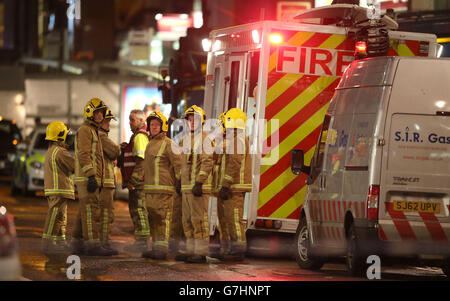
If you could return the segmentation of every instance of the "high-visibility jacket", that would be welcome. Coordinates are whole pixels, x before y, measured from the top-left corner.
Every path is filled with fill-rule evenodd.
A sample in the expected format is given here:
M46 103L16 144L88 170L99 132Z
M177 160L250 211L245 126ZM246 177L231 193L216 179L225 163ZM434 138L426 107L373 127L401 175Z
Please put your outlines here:
M75 141L75 182L78 183L87 182L90 176L96 176L97 184L101 187L103 186L105 171L105 166L102 143L98 135L98 129L99 125L93 121L85 121L77 131Z
M108 136L108 132L101 128L100 128L98 133L103 147L104 154L105 166L104 187L115 188L115 179L114 166L114 162L119 156L121 152L120 146L113 142Z
M145 126L144 126L131 136L130 141L127 146L123 151L123 157L122 178L123 182L122 186L125 188L128 183L129 183L135 186L139 185L143 185L144 179L144 173L143 166L137 166L136 164L137 162L135 157L145 158L145 151L148 141L148 133ZM141 139L145 140L145 145L139 146L137 150L135 146L135 141L138 136L141 136L137 139Z
M74 194L74 185L71 176L74 172L74 159L67 149L58 142L56 143L51 143L45 156L44 167L44 190L45 196L59 196L70 199L75 199Z
M225 135L222 136L224 137L219 137L214 140L214 148L213 161L214 165L213 170L212 187L212 191L213 195L218 196L218 193L220 189L219 187L220 173L220 169L223 155L225 151L225 146L224 148L225 143L224 138L225 140Z
M227 135L224 144L224 152L221 159L219 175L219 184L217 188L219 190L223 187L227 187L236 192L248 192L252 190L252 158L249 149L249 141L244 132L242 131L235 130L233 135Z
M202 189L203 193L211 193L212 187L213 152L214 148L213 141L208 136L206 132L203 131L198 133L191 133L181 139L180 144L182 155L181 175L182 191L186 193L192 193L192 189L196 182L202 183Z
M145 183L144 188L146 193L166 193L173 194L176 192L175 187L175 179L180 180L181 157L181 153L176 144L171 139L167 137L165 131L152 138L151 136L145 152L144 169L144 173Z

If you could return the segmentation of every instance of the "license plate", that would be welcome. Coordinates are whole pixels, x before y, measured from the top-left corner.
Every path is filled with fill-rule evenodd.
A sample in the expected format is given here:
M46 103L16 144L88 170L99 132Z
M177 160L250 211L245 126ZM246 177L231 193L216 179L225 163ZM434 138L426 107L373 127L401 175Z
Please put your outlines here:
M408 201L394 201L394 210L399 211L409 212L428 213L432 213L436 214L440 213L440 203L432 202L409 201Z

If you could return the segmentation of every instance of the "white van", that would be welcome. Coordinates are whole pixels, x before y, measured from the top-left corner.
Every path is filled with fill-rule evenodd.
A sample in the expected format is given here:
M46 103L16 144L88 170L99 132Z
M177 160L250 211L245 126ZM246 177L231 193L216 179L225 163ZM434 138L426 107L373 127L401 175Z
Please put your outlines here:
M383 265L383 258L422 259L436 259L445 273L449 276L450 255L450 60L412 57L383 57L355 61L347 69L341 79L328 109L314 155L309 166L303 163L303 150L293 150L291 168L295 174L308 173L308 191L302 208L296 236L297 242L297 262L301 268L319 269L329 257L346 256L348 268L352 275L365 275L367 265L366 260L369 255L380 255Z

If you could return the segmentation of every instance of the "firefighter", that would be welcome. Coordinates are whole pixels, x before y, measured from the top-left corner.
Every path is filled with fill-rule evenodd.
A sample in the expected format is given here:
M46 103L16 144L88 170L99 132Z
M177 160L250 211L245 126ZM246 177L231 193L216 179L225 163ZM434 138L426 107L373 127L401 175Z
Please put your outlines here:
M184 118L188 120L190 132L181 139L180 144L182 151L182 159L181 174L183 198L182 203L182 216L183 228L186 239L186 262L199 263L206 262L206 256L209 255L209 220L208 213L209 197L211 192L211 188L213 161L212 148L213 142L207 137L207 133L203 131L203 124L206 118L204 111L199 107L194 105L185 111Z
M151 237L152 237L152 250L143 253L141 257L156 259L166 259L169 252L169 245L174 239L179 240L180 238L179 233L174 233L173 222L174 224L174 204L176 192L176 186L180 179L180 175L181 153L176 144L165 135L168 130L168 122L165 116L159 112L151 112L147 119L148 130L150 134L148 144L145 153L144 169L146 205L148 213Z
M70 177L74 172L74 159L71 154L67 150L69 146L65 143L69 130L63 122L58 121L54 121L47 126L45 140L49 141L48 150L45 157L44 168L44 190L49 206L42 237L43 241L43 249L45 253L56 253L63 252L67 250L65 235L67 222L67 200L75 200L74 193L74 188L72 180Z
M218 197L219 187L220 169L221 165L222 157L225 151L225 137L224 118L226 111L225 113L220 114L218 118L216 133L214 142L215 150L213 156L214 165L213 174L213 181L212 194L216 197ZM231 240L225 224L224 223L224 209L223 202L217 202L217 215L219 222L218 228L219 230L220 245L220 249L219 253L212 254L212 257L223 259L224 254L229 254L231 250Z
M123 155L122 178L122 184L123 188L128 188L129 192L129 211L134 227L135 243L132 247L127 247L126 250L131 251L136 251L141 253L147 251L147 241L150 235L147 210L145 204L144 179L144 167L145 151L149 141L146 129L145 115L142 110L131 110L129 117L129 123L133 134L130 139L130 143L122 142L121 149Z
M246 241L245 226L243 217L245 193L252 191L252 171L251 173L252 159L249 150L249 142L245 134L247 118L244 112L237 108L232 108L225 114L223 123L226 131L225 146L225 151L222 157L221 161L219 183L218 204L223 207L223 221L219 223L227 228L225 231L231 240L231 249L228 254L223 254L224 260L230 260L239 261L243 260L247 245Z
M73 233L73 253L94 256L111 256L115 252L102 247L100 241L100 192L104 184L105 170L105 164L102 144L98 134L100 125L104 118L106 111L106 105L100 98L92 98L86 105L84 109L84 117L85 121L77 131L75 141L75 182L77 186L79 201L79 209Z
M115 184L114 161L120 156L120 146L113 142L108 136L110 128L110 123L112 119L117 120L108 107L105 116L105 117L101 123L98 134L103 147L105 166L105 173L104 184L100 194L100 221L101 225L100 230L100 240L103 248L111 250L116 256L119 252L113 248L110 243L110 235L112 226L114 219L114 200Z

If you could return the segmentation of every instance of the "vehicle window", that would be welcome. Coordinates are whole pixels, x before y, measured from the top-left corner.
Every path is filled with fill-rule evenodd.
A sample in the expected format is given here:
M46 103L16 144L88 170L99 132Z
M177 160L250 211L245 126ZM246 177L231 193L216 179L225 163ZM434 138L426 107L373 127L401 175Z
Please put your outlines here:
M322 169L324 158L325 149L328 136L328 130L330 125L331 115L326 114L325 117L321 132L319 138L311 164L311 172L308 179L308 183L313 183L316 179L320 173Z
M214 82L213 97L212 96L213 102L213 107L212 116L217 116L217 112L218 108L219 98L218 99L219 94L220 82L221 68L220 67L216 67L218 68L215 68L214 78Z
M34 143L33 148L33 149L40 150L46 150L48 147L48 143L45 139L46 134L45 133L42 133L38 134Z
M240 61L234 61L231 63L230 82L230 86L228 104L228 110L237 106L238 91L239 83L239 81Z
M249 137L252 137L253 133L254 125L254 121L256 118L256 112L257 88L258 78L259 60L260 52L255 52L251 54L249 61L249 68L247 76L248 80L248 84L243 109L244 109L248 119L247 128L246 132Z

